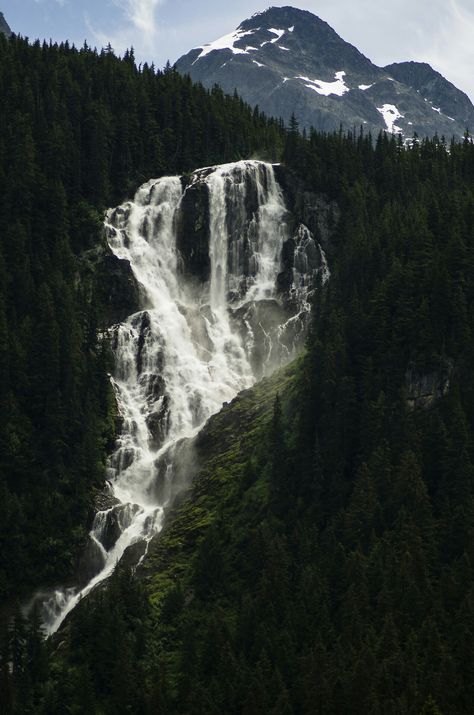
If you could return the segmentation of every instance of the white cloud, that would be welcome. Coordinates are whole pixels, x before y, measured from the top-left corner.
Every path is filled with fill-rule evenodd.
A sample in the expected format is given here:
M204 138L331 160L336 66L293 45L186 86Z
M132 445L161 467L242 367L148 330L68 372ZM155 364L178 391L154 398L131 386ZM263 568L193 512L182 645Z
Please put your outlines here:
M113 4L121 11L121 16L116 24L109 29L105 30L94 26L89 16L85 13L85 21L88 28L100 46L106 46L109 42L116 51L121 53L126 49L132 47L139 49L139 54L143 55L152 52L159 32L156 16L156 8L167 0L112 0ZM56 0L60 2L65 0Z
M113 0L115 5L122 9L125 18L130 21L136 29L142 33L146 43L150 43L155 37L157 33L156 16L155 11L158 6L164 0Z

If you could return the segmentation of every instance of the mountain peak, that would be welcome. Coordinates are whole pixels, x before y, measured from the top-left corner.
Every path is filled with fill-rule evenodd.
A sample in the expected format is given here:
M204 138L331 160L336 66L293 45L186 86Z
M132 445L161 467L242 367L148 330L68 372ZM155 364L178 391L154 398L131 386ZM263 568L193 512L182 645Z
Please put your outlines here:
M382 68L375 65L355 47L343 39L322 19L308 11L289 6L279 7L273 6L246 19L233 32L191 51L176 62L176 69L209 88L218 83L227 93L238 92L250 105L258 105L268 115L281 117L287 122L294 113L302 127L313 127L325 131L338 130L341 125L346 129L363 126L365 130L377 135L380 130L412 136L415 132L420 136L431 135L462 136L467 124L474 127L474 108L467 97L425 63L398 63Z
M271 6L267 10L256 13L241 23L238 29L246 30L251 29L262 28L266 25L267 29L272 25L279 28L287 30L292 27L294 31L306 33L317 31L320 40L321 33L327 37L337 38L342 41L330 25L320 18L309 11L289 6L279 7Z
M269 18L273 17L282 18L290 17L293 19L305 19L311 22L318 21L327 24L317 16L309 11L291 6L270 6L265 10L254 13L246 22L253 20L256 18Z

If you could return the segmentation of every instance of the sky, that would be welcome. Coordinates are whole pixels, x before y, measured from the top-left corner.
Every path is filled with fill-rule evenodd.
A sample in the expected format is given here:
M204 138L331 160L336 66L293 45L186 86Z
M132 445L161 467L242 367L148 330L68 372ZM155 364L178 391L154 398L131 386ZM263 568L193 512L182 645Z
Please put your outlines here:
M205 44L231 31L255 12L266 9L270 4L281 6L290 4L311 11L330 24L340 36L354 45L375 63L382 66L395 61L414 60L428 62L474 100L474 0L389 0L288 0L280 2L249 0L0 0L0 9L14 32L33 39L69 40L77 45L87 44L100 48L110 43L117 53L121 53L128 47L133 46L137 60L152 62L158 67L163 67L168 59L173 62L191 49Z

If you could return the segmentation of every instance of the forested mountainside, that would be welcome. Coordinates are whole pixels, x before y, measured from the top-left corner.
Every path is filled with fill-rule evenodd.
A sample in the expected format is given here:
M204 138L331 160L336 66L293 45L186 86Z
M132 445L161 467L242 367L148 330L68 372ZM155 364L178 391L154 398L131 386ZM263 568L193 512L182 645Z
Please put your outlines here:
M190 170L197 166L238 159L258 151L270 158L277 156L284 140L281 128L234 98L226 97L217 87L211 93L170 71L160 72L145 65L138 69L130 52L121 61L110 52L35 43L0 37L0 403L0 600L67 578L75 566L93 512L93 488L103 486L106 457L114 441L116 409L107 374L110 368L107 344L97 338L106 326L133 311L134 293L126 268L109 253L102 235L103 211L135 190L147 178Z
M472 711L474 662L471 650L474 609L472 534L473 514L474 323L474 148L469 140L447 147L436 138L405 149L394 137L311 133L307 139L299 136L295 122L287 132L216 90L210 94L169 72L136 71L130 56L122 62L107 53L35 46L16 40L0 45L2 82L8 101L0 107L2 152L2 260L6 265L0 285L4 318L2 405L2 471L4 482L1 553L12 559L3 583L20 587L69 572L90 510L92 488L103 481L105 456L111 445L115 412L106 377L109 361L104 341L97 346L97 332L105 328L107 307L90 300L77 266L77 255L101 243L100 211L152 175L280 149L284 168L277 173L288 201L297 205L308 190L338 203L341 217L325 246L332 277L313 296L313 319L305 353L298 361L244 393L209 421L194 443L200 471L134 575L121 565L108 584L83 600L59 632L45 643L35 611L26 623L19 612L1 639L0 700L2 713L111 713L361 714L466 715ZM208 157L190 133L189 154L176 157L177 140L165 146L177 106L193 108L197 125L216 144ZM161 168L148 165L147 145L130 117L140 116L150 102L148 138L161 139ZM128 155L126 170L117 176L112 167ZM62 100L42 102L37 88ZM126 86L136 100L122 103ZM63 547L69 549L67 564L59 563ZM53 543L51 555L43 555L44 543ZM234 120L232 132L220 119ZM169 117L153 126L152 117ZM168 105L166 96L182 98Z

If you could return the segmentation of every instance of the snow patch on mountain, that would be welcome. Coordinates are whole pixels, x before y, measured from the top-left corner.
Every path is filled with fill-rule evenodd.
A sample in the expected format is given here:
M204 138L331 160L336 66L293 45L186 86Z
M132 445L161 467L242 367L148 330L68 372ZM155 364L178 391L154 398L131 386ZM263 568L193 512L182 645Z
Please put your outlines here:
M441 113L441 108L437 108L433 106L432 107L433 111L434 111L441 115L445 117L449 120L452 121L456 121L453 118L446 115L442 112Z
M404 118L404 115L401 114L396 106L392 104L384 104L381 108L377 107L377 111L381 113L383 117L388 131L394 133L402 132L403 130L397 126L396 126L395 122L399 119Z
M274 44L278 42L285 33L286 31L285 29L269 28L268 27L268 32L269 32L276 35L276 37L270 40L261 43L260 47L263 47L268 44Z
M345 84L343 77L346 75L345 71L340 71L335 73L335 81L331 82L327 82L317 79L311 79L306 76L299 76L295 78L305 82L305 86L321 95L328 96L333 95L342 96L351 89Z
M237 30L199 48L202 51L193 63L194 64L199 60L206 56L215 50L230 49L233 54L248 54L249 50L253 50L257 51L257 48L247 47L245 50L237 47L235 47L235 43L242 39L243 37L254 34L254 30L245 31Z
M269 28L269 32L273 33L277 35L277 38L271 40L272 43L276 43L277 41L281 39L281 37L285 34L286 30L277 29L273 28Z
M358 87L360 90L365 91L369 89L373 86L373 84L365 85L366 84L362 84L358 85Z

